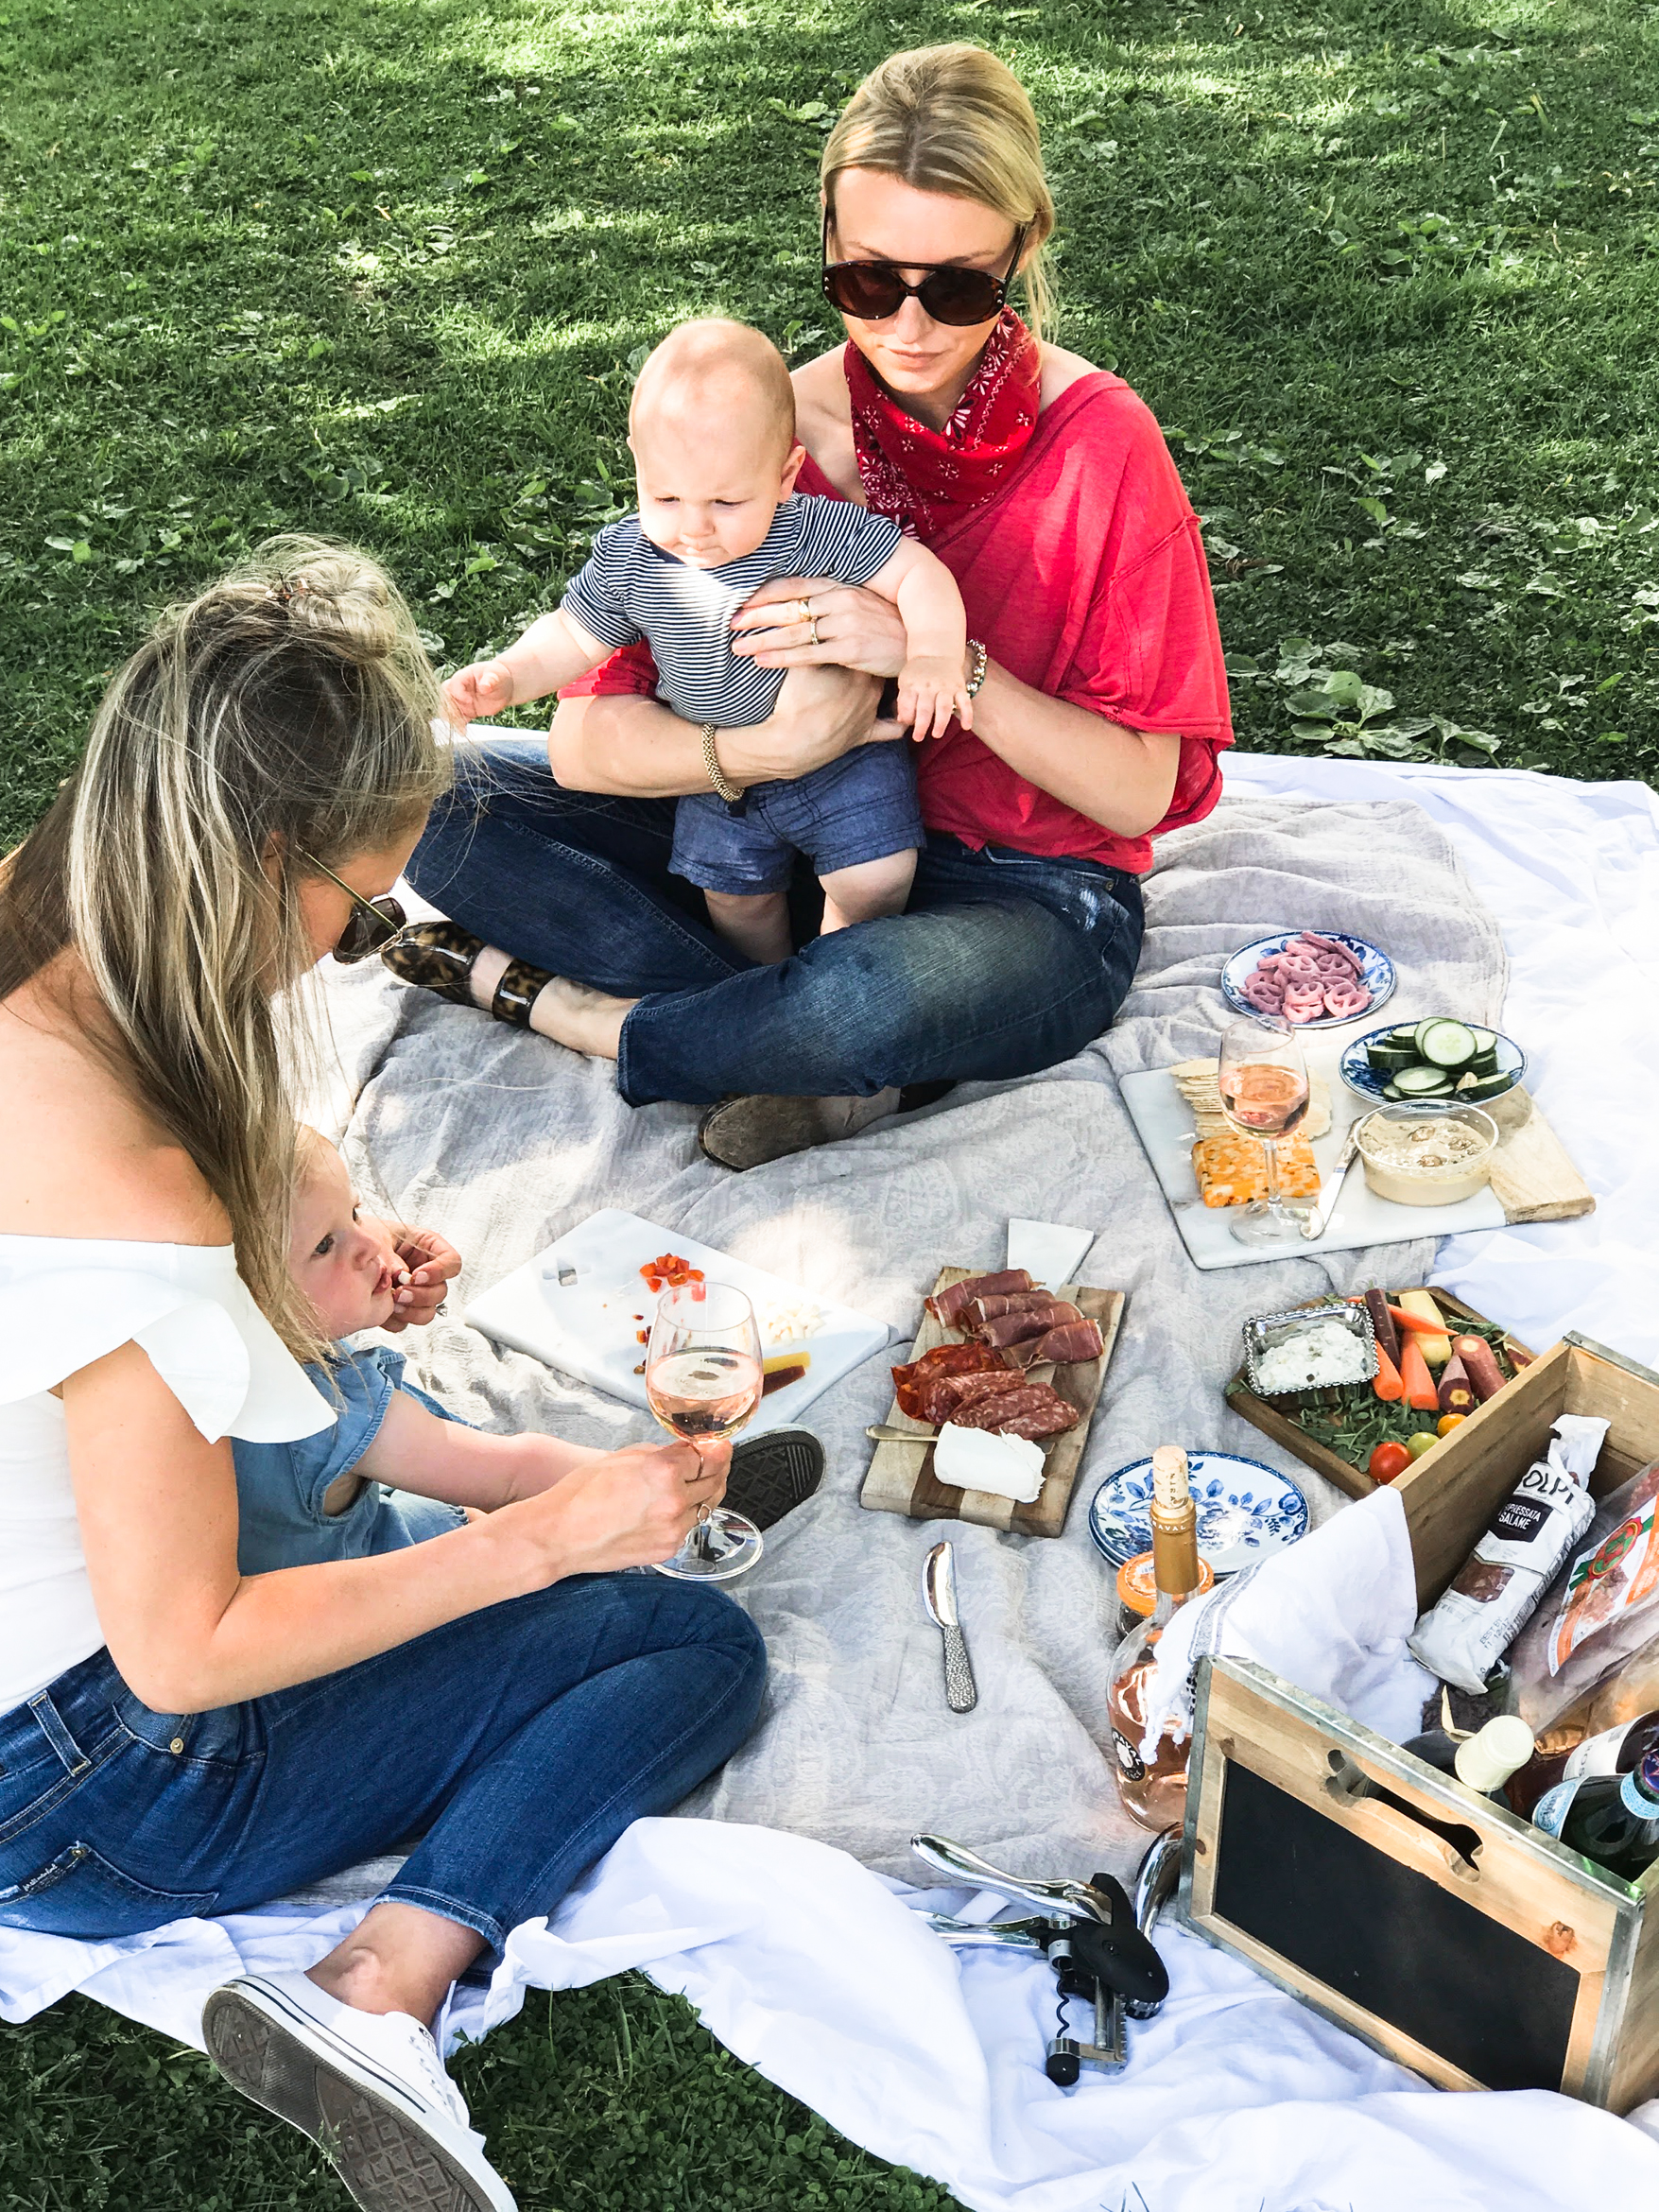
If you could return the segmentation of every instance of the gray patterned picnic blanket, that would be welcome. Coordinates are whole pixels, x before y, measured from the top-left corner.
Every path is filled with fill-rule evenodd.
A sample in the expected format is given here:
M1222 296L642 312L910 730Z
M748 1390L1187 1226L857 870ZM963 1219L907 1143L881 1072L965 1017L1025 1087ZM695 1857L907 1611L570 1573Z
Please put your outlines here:
M1401 972L1401 1000L1496 1025L1507 974L1501 938L1443 833L1411 803L1323 804L1241 798L1159 841L1142 963L1117 1025L1073 1060L1023 1082L962 1085L939 1104L843 1143L736 1176L700 1157L694 1106L622 1104L608 1067L395 982L376 969L333 971L323 986L350 1105L342 1143L368 1203L448 1234L468 1263L453 1309L601 1207L623 1207L890 1323L899 1357L940 1264L999 1267L1011 1216L1094 1229L1080 1280L1127 1292L1127 1312L1063 1537L1026 1540L955 1522L921 1523L860 1509L857 1493L873 1448L862 1432L890 1404L888 1363L875 1357L820 1398L806 1415L828 1452L822 1492L770 1534L764 1562L734 1590L767 1634L772 1667L765 1719L752 1740L683 1809L796 1831L844 1848L878 1871L924 1879L907 1840L927 1828L1028 1870L1127 1870L1146 1840L1118 1809L1107 1744L1106 1685L1117 1617L1113 1575L1087 1532L1087 1502L1103 1477L1164 1441L1242 1452L1298 1473L1318 1520L1345 1501L1228 1409L1222 1396L1246 1315L1378 1279L1374 1254L1352 1251L1207 1273L1191 1266L1121 1102L1116 1078L1214 1047L1226 1012L1215 981L1223 956L1272 927L1348 928L1387 946ZM405 1346L423 1382L458 1414L493 1429L534 1425L595 1445L616 1445L651 1432L649 1417L445 1319ZM954 1539L961 1609L981 1694L972 1715L954 1717L944 1704L940 1639L920 1610L919 1566L931 1542ZM1429 1241L1390 1249L1386 1272L1424 1280L1434 1251Z

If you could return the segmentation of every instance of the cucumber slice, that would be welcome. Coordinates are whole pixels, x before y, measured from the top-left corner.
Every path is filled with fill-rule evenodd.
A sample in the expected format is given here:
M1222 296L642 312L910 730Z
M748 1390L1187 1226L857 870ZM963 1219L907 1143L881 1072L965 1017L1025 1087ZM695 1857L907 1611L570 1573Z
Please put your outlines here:
M1441 1019L1427 1025L1426 1033L1419 1032L1418 1050L1424 1061L1431 1066L1449 1071L1462 1069L1476 1056L1477 1046L1473 1034L1464 1024L1451 1019Z
M1498 1073L1498 1058L1495 1046L1478 1052L1469 1063L1466 1072L1481 1077Z
M1396 1082L1391 1081L1384 1086L1383 1095L1388 1099L1397 1101L1404 1096Z
M1372 1069L1380 1072L1389 1072L1416 1063L1418 1056L1413 1046L1383 1040L1367 1047L1367 1058Z
M1388 1040L1414 1046L1418 1025L1414 1023L1398 1026L1388 1033Z
M1512 1087L1515 1078L1512 1072L1484 1076L1471 1083L1466 1078L1454 1094L1459 1100L1473 1103L1499 1095Z
M1482 1055L1495 1051L1497 1040L1497 1033L1469 1024L1476 1042L1478 1053Z
M1453 1089L1452 1077L1442 1067L1428 1065L1416 1065L1401 1071L1394 1080L1400 1094L1409 1099L1450 1096Z

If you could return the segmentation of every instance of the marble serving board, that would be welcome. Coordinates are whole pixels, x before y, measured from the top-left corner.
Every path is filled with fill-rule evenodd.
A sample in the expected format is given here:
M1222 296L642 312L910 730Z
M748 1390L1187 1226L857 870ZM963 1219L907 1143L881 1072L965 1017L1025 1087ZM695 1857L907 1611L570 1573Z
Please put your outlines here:
M1204 1206L1192 1166L1193 1114L1168 1069L1128 1074L1119 1080L1123 1099L1191 1259L1201 1270L1218 1270L1339 1249L1352 1249L1499 1228L1511 1218L1491 1186L1454 1205L1405 1206L1376 1197L1366 1184L1361 1163L1355 1161L1323 1235L1310 1242L1294 1236L1282 1244L1245 1247L1231 1236L1231 1209ZM1309 1072L1323 1078L1329 1089L1332 1117L1330 1131L1311 1142L1322 1182L1331 1174L1352 1122L1374 1109L1348 1091L1336 1072L1337 1044L1310 1039L1304 1046Z
M656 1300L638 1271L643 1264L666 1252L677 1253L713 1283L728 1284L749 1296L761 1322L763 1356L769 1362L799 1356L806 1361L805 1374L766 1395L745 1432L751 1436L791 1424L834 1382L887 1345L888 1327L687 1236L618 1209L604 1209L537 1253L533 1258L469 1303L463 1319L493 1339L527 1354L634 1407L648 1407L640 1332L648 1328ZM767 1329L768 1309L810 1301L820 1306L820 1323L807 1339L769 1338Z

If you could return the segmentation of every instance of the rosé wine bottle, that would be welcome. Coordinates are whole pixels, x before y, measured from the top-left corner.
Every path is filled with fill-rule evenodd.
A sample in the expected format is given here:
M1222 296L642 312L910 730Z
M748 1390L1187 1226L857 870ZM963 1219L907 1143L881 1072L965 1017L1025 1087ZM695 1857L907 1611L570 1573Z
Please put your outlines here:
M1152 1456L1153 1499L1150 1511L1157 1600L1150 1617L1136 1625L1121 1642L1113 1660L1109 1707L1120 1797L1125 1809L1141 1824L1156 1831L1181 1825L1184 1812L1190 1737L1176 1741L1166 1726L1147 1759L1145 1702L1161 1635L1178 1608L1199 1594L1203 1583L1196 1539L1196 1509L1190 1495L1187 1456L1179 1446L1160 1446Z

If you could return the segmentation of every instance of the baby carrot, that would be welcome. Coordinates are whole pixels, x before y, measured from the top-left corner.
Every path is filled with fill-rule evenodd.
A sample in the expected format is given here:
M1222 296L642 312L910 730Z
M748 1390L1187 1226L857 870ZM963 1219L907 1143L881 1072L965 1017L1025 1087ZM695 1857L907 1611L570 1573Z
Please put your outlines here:
M1404 1396L1404 1386L1400 1371L1379 1341L1376 1348L1378 1364L1374 1383L1374 1394L1383 1402L1396 1402Z
M1438 1410L1439 1395L1437 1387L1430 1375L1423 1353L1414 1339L1408 1339L1402 1342L1402 1353L1399 1371L1407 1400L1412 1408L1425 1410Z

